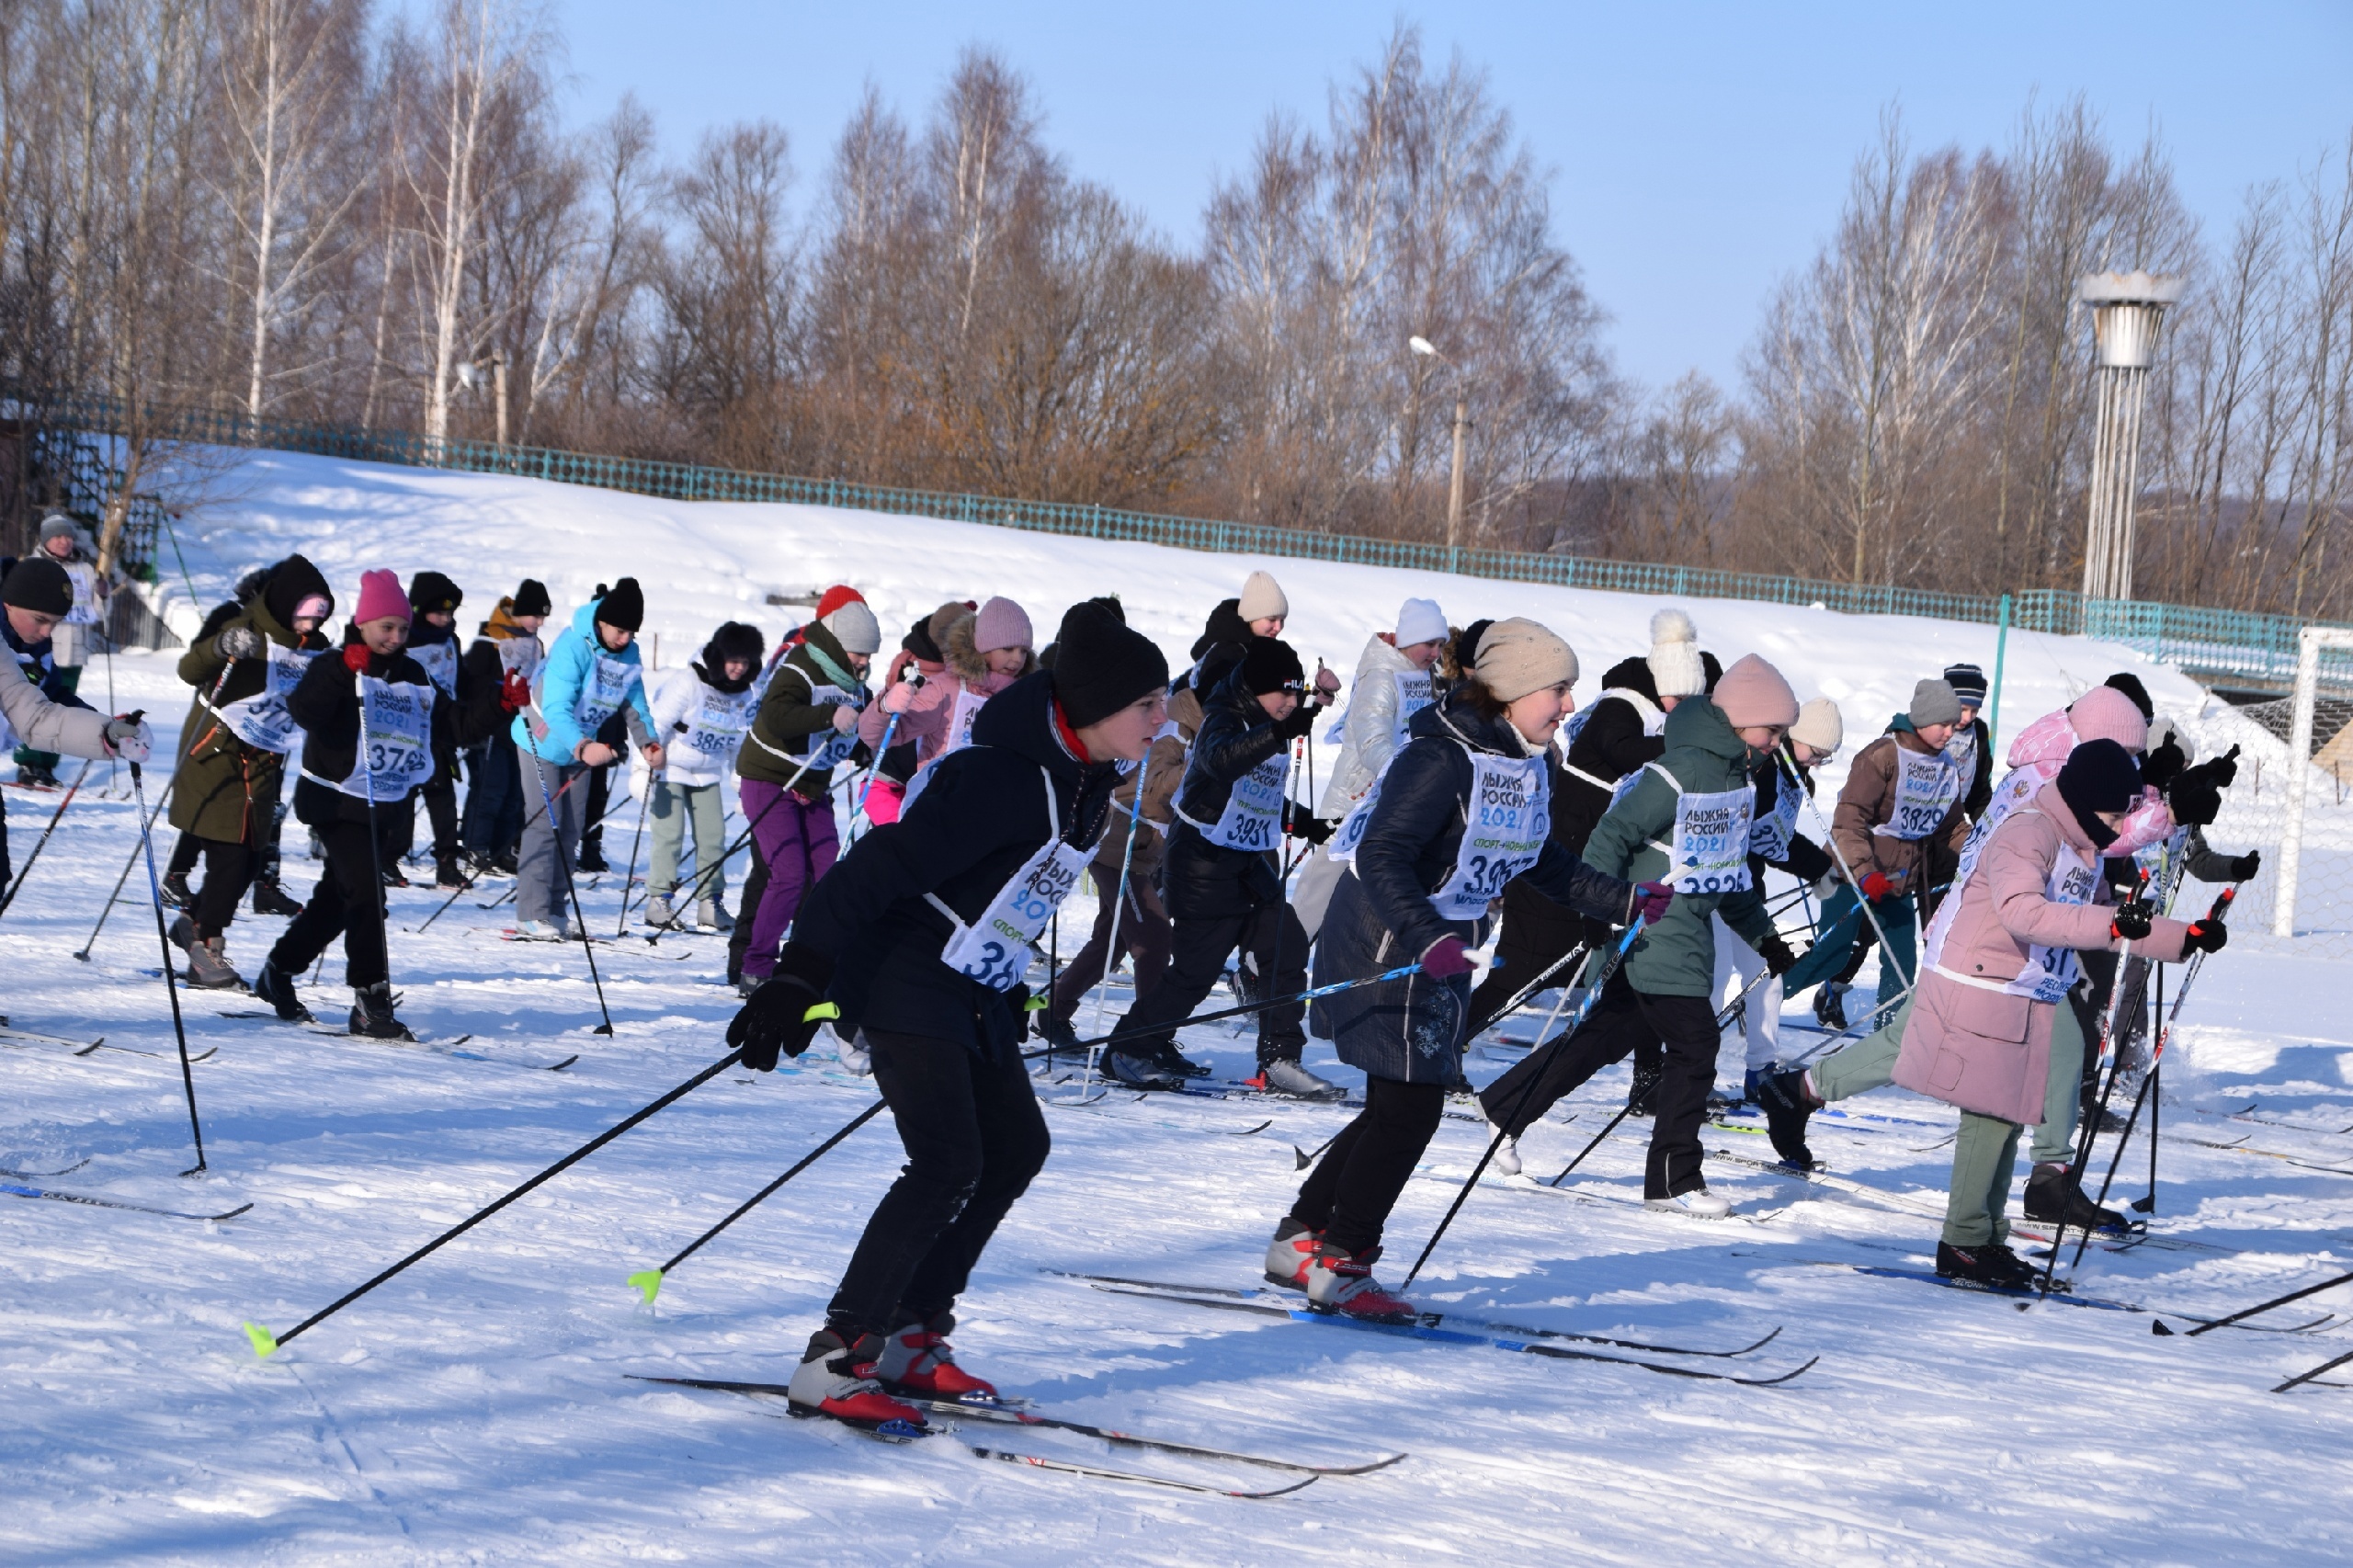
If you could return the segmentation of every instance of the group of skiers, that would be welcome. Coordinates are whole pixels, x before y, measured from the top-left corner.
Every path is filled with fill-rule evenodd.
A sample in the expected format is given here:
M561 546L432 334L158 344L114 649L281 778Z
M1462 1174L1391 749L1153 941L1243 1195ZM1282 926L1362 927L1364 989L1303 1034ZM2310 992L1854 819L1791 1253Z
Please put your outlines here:
M2070 1143L2109 991L2139 983L2131 966L2222 946L2221 921L2168 919L2149 890L2180 874L2244 881L2257 862L2204 846L2234 758L2200 763L2125 675L2020 732L1997 784L1981 670L1958 664L1927 679L1854 760L1825 819L1813 775L1845 743L1845 717L1756 654L1718 661L1679 608L1654 617L1649 652L1609 667L1596 703L1578 708L1579 656L1556 631L1518 617L1454 627L1436 602L1415 597L1362 652L1351 691L1285 642L1289 600L1264 571L1217 607L1179 673L1108 597L1076 604L1041 650L1020 604L952 600L912 623L881 669L881 625L856 588L831 587L771 657L754 627L722 625L688 670L648 674L635 643L646 606L633 578L599 589L544 649L545 588L525 581L457 654L453 580L369 571L331 659L327 584L299 554L252 576L193 641L179 672L198 692L173 786L178 881L203 857L184 933L197 985L240 984L222 943L243 892L270 887L285 756L298 757L292 812L319 837L326 870L253 983L283 1018L307 1018L294 980L340 934L357 1033L394 1036L382 903L424 795L440 882L511 869L520 938L570 937L583 837L604 813L605 776L633 756L654 843L644 919L730 931L729 975L746 997L727 1035L747 1066L769 1071L826 1028L892 1106L908 1161L873 1214L790 1386L795 1405L861 1424L923 1423L907 1399L987 1395L949 1347L955 1303L983 1247L1049 1154L1024 1042L1097 1047L1103 1074L1139 1089L1174 1089L1204 1074L1176 1039L1222 977L1255 1012L1259 1091L1318 1101L1343 1094L1302 1061L1310 1027L1367 1079L1360 1108L1317 1160L1269 1241L1265 1274L1324 1311L1406 1320L1414 1307L1373 1278L1387 1218L1463 1078L1469 1042L1547 990L1579 998L1568 1028L1478 1094L1505 1172L1518 1171L1518 1139L1566 1094L1631 1055L1631 1109L1652 1119L1644 1200L1685 1216L1721 1217L1701 1146L1727 1023L1745 1040L1743 1098L1766 1109L1777 1152L1802 1171L1813 1109L1892 1081L1961 1108L1938 1272L1975 1284L2014 1285L2026 1267L2003 1244L2011 1160L2024 1127L2035 1127L2028 1213L2092 1225L2114 1220L2081 1195ZM27 653L70 599L35 560L0 585L17 661L0 662L6 716L26 741L86 756L142 744L135 721L85 722ZM1781 997L1814 987L1824 1028L1861 1037L1806 1065L1781 1047ZM729 773L753 858L737 918L723 910ZM1057 911L1087 876L1098 893L1093 932L1063 966ZM1133 1000L1106 1019L1102 981L1126 959ZM1340 762L1318 791L1307 742L1321 727ZM1872 949L1881 960L1873 1006L1845 994ZM1802 890L1777 913L1765 897L1768 869ZM697 876L678 882L689 829Z

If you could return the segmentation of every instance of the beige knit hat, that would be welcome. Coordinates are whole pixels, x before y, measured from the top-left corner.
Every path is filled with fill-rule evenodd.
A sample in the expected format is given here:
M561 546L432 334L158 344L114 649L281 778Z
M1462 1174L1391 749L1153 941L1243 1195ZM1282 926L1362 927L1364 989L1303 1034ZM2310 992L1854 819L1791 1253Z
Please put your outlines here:
M1275 579L1264 571L1253 571L1246 579L1237 603L1237 614L1245 622L1270 618L1288 619L1290 611L1286 596Z
M1705 670L1698 643L1696 629L1688 612L1671 607L1654 613L1651 624L1652 645L1645 661L1652 674L1656 695L1661 698L1699 696L1707 690Z
M1827 698L1819 698L1804 703L1800 710L1797 722L1790 729L1790 738L1826 756L1836 753L1843 742L1843 719L1837 705Z
M1760 726L1791 726L1800 717L1800 706L1788 682L1775 667L1753 653L1735 661L1717 682L1711 699L1734 729Z
M1545 687L1576 681L1580 672L1576 654L1566 642L1542 625L1519 617L1495 621L1482 635L1473 669L1479 680L1496 699L1508 702Z

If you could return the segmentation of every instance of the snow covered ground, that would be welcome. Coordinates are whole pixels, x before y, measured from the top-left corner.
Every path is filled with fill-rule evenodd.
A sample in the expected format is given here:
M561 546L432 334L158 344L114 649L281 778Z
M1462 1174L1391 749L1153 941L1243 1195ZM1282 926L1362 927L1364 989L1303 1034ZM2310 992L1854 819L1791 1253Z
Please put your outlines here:
M282 1332L423 1241L722 1055L732 1006L716 937L597 949L618 1033L593 1035L597 1011L580 950L504 943L498 883L463 898L423 935L427 887L392 894L394 980L426 1036L507 1060L478 1062L222 1017L247 1000L183 994L211 1175L197 1180L142 870L85 963L73 958L137 841L132 807L93 772L0 932L0 1007L20 1028L160 1054L0 1046L0 1166L67 1175L11 1183L208 1213L252 1204L219 1224L16 1198L0 1207L0 1558L12 1562L2312 1562L2347 1556L2348 1393L2266 1391L2352 1346L2353 1289L2275 1314L2313 1333L2150 1334L2151 1315L1999 1301L1854 1271L1927 1267L1939 1219L1952 1114L1888 1091L1848 1108L1887 1120L1817 1121L1813 1148L1849 1183L1804 1187L1730 1157L1713 1162L1736 1218L1715 1224L1649 1215L1638 1206L1643 1123L1613 1136L1563 1193L1492 1182L1473 1195L1415 1290L1428 1307L1540 1327L1757 1353L1732 1360L1645 1358L1769 1377L1822 1358L1775 1389L1392 1337L1108 1294L1051 1270L1245 1287L1312 1151L1346 1112L1292 1104L1120 1096L1049 1112L1056 1154L982 1263L956 1338L967 1362L1056 1414L1170 1438L1297 1459L1410 1458L1378 1472L1245 1502L1001 1466L946 1439L890 1449L767 1402L627 1381L628 1375L789 1376L870 1207L898 1163L887 1117L870 1124L680 1268L649 1308L624 1276L662 1261L857 1113L872 1097L818 1051L799 1071L728 1074L260 1364L238 1325L248 1317ZM1067 601L1107 589L1176 656L1252 562L805 508L702 506L266 454L213 477L216 500L184 526L190 571L210 595L244 567L301 544L347 586L363 565L456 568L475 610L530 573L548 578L562 612L597 580L633 571L645 584L665 664L724 615L747 613L774 635L789 615L761 601L842 576L899 626L948 595L1009 592L1044 632ZM2085 1262L2083 1292L2172 1312L2217 1313L2353 1267L2353 1040L2337 1005L2343 968L2292 946L2234 946L2207 965L2167 1064L2155 1241ZM1850 733L1875 727L1921 674L1973 656L1991 666L1992 629L1699 601L1704 642L1781 661L1802 690L1849 701ZM1267 562L1282 578L1302 646L1343 669L1408 591L1438 597L1455 619L1535 613L1562 628L1586 657L1587 698L1613 658L1639 650L1654 600ZM2141 667L2164 705L2196 711L2200 694L2178 677L2075 640L2013 636L2005 707L2012 729L2118 666ZM1265 1471L1117 1449L1066 1434L968 1427L980 1445L1236 1487L1287 1483ZM1391 1232L1401 1277L1484 1139L1477 1123L1449 1119ZM1596 1080L1525 1141L1530 1170L1550 1175L1623 1102L1623 1070ZM186 707L167 655L120 656L114 687L170 722ZM55 797L6 790L21 866ZM1239 1076L1250 1038L1206 1026L1187 1050ZM229 951L250 972L282 923L241 915ZM1723 1156L1769 1157L1762 1138L1719 1129L1707 1140ZM324 1014L347 999L333 953L310 995ZM590 925L609 933L620 882L585 892ZM2135 1138L2118 1185L2136 1197L2147 1184L2146 1142ZM1483 1082L1518 1053L1491 1043L1470 1064ZM288 834L299 894L316 869Z

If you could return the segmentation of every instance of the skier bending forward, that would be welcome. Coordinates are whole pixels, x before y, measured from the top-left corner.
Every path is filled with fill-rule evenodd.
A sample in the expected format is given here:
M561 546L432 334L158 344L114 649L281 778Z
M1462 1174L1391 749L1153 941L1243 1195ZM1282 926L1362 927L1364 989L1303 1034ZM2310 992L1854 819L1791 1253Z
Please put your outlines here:
M1488 935L1490 908L1518 876L1562 908L1621 925L1641 911L1658 915L1673 896L1659 883L1638 888L1589 868L1551 837L1545 747L1573 704L1577 662L1568 644L1536 622L1515 619L1495 622L1481 639L1473 672L1436 706L1419 711L1373 796L1357 809L1370 814L1323 926L1313 977L1317 985L1363 979L1419 960L1422 972L1315 1003L1317 1028L1336 1041L1341 1060L1368 1073L1365 1109L1333 1141L1269 1243L1266 1268L1271 1282L1306 1292L1314 1306L1355 1317L1410 1322L1415 1309L1371 1279L1385 1220L1438 1124L1448 1086L1458 1078L1472 984L1466 948Z
M845 1039L864 1029L878 1086L892 1108L908 1161L871 1217L789 1389L792 1407L868 1427L924 1418L893 1393L923 1398L993 1398L995 1389L956 1367L949 1343L954 1302L995 1227L1044 1163L1051 1142L1023 1060L1029 948L1094 855L1121 763L1140 762L1164 722L1168 670L1163 654L1103 601L1086 602L1063 619L1057 669L1026 676L992 699L974 722L971 744L945 756L901 821L874 829L813 886L769 980L754 993L728 1031L747 1067L772 1071L780 1052L798 1056L827 1017Z

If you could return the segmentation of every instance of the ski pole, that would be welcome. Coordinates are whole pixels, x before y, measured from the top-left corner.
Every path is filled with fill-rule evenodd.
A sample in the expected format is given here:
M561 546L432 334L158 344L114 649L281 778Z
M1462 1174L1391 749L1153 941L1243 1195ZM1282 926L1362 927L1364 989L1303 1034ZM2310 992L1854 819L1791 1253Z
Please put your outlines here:
M2264 1301L2221 1319L2207 1322L2187 1331L2182 1336L2192 1337L2229 1325L2343 1284L2353 1283L2353 1272L2347 1272ZM2153 1333L2164 1336L2174 1336L2175 1331L2165 1327L2161 1320L2153 1324Z
M635 865L642 842L646 812L651 795L662 781L658 774L650 772L646 790L640 800L640 810L631 852L625 871L620 914L617 921L616 940L625 933L628 915L631 901L631 890L635 881Z
M1776 752L1776 762L1790 785L1800 790L1805 804L1824 832L1824 842L1839 866L1841 871L1879 941L1883 960L1889 961L1892 949L1870 900L1864 896L1860 881L1856 879L1838 845L1834 826L1822 812L1811 793L1804 791L1792 765L1783 754Z
M129 763L136 807L142 820L142 843L151 884L152 902L162 954L162 966L172 1014L197 1159L195 1166L179 1174L184 1176L203 1174L207 1168L160 886L150 835L146 827L142 766L136 762ZM129 715L135 724L141 715Z
M741 1059L741 1051L732 1051L487 1205L279 1335L274 1335L264 1325L248 1320L242 1325L258 1358L267 1358L286 1343L339 1311L718 1075Z
M2316 1379L2327 1372L2353 1359L2353 1351L2349 1351L2328 1361L2287 1380L2270 1391L2276 1393L2284 1392L2301 1384Z
M725 1216L666 1262L658 1267L629 1275L627 1283L642 1291L646 1303L653 1303L668 1273L835 1147L887 1108L887 1100L879 1097L858 1115L783 1173Z
M2148 1187L2145 1196L2131 1204L2138 1213L2154 1213L2162 1105L2161 1062L2189 991L2200 971L2207 952L2201 949L2188 962L2170 1012L2165 1011L2161 994L2156 1010L2160 1020L2153 1043L2148 1084L2151 1118ZM2240 884L2234 882L2222 889L2210 909L2208 919L2222 919L2236 898Z
M137 864L141 853L140 842L134 842L122 871L85 946L72 954L77 960L88 962L97 939L120 896L129 876ZM142 824L142 842L154 820L165 808L176 782L176 772L160 794L155 809Z
M695 881L688 886L689 901L699 900L702 890L733 856L752 842L757 827L776 806L790 793L792 787L808 769L814 757L800 767L787 783L749 820L742 833L707 869L699 869ZM644 938L650 945L657 944L663 936L677 928L674 926L649 932Z
M31 869L56 829L59 823L87 775L92 763L85 758L72 785L65 793L13 883L0 898L0 914L4 915L20 892Z
M480 879L477 875L463 878L461 886L458 889L418 926L413 929L409 934L420 934L452 906L458 898L476 886ZM560 800L585 774L565 781L555 793L554 799ZM538 820L539 813L535 812L529 815L523 826L526 831L531 824ZM508 895L503 894L500 903Z
M1097 986L1091 1026L1100 1031L1108 983L1120 961L1119 933L1125 910L1136 837L1139 830L1143 787L1150 769L1151 756L1148 750L1139 773L1135 797L1129 811L1131 819L1123 849L1120 877L1116 894L1102 975ZM1096 1050L1088 1051L1082 1079L1081 1102L1091 1093L1091 1080L1099 1052ZM1051 1071L1051 1057L1049 1053L1049 1075Z
M1562 1042L1573 1037L1600 995L1601 992L1647 923L1638 915L1592 982L1569 1027L1539 1065L1532 1057L1521 1064L1529 1073L1529 1080L1510 1112L1489 1143L1399 1289L1409 1288L1463 1206L1469 1193L1508 1136L1507 1127L1532 1096Z
M2095 1210L2104 1205L2143 1107L2147 1102L2154 1071L2143 1076L2135 1098L2135 1102L2097 1196L2093 1200ZM2080 1266L2093 1232L2093 1226L2087 1223L2070 1265L2071 1272ZM2160 964L2155 967L2155 1008L2161 1017L2164 1010L2164 966ZM2057 1243L2053 1240L2054 1266Z
M874 764L869 773L852 817L866 815L868 801L881 778L880 769L881 762L891 747L893 736L902 718L901 714L893 713L889 716L880 744L874 750Z
M1108 1035L1078 1042L1083 1047L1096 1047L1158 1033L1256 1013L1275 1007L1304 1003L1367 986L1404 979L1421 971L1419 960L1376 974L1312 988L1292 994L1263 1000L1210 1013L1194 1015L1168 1025L1131 1031L1117 1029Z
M566 846L563 844L560 822L554 816L551 797L535 751L530 760L532 772L546 809L553 857L561 871L575 921L579 923L584 949L604 1021L592 1031L610 1037L615 1032L594 960L592 937L586 929Z

